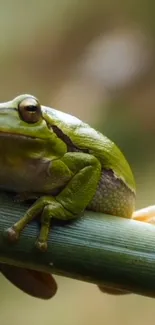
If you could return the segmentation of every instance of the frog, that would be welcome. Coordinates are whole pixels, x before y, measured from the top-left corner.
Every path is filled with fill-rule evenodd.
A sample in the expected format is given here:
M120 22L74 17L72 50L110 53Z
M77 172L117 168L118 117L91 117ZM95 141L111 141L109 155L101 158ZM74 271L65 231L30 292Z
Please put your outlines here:
M18 194L18 198L22 201L33 199L33 203L26 212L24 216L5 231L6 236L10 242L16 242L19 238L24 228L39 215L40 225L40 231L35 243L36 248L41 252L45 252L48 248L48 238L50 230L52 226L52 219L56 219L66 221L71 221L82 215L85 210L103 213L124 218L131 218L135 209L136 191L135 179L129 163L122 152L114 142L100 132L78 118L62 111L42 105L35 96L27 94L17 96L9 102L0 103L0 190L13 192ZM19 284L19 277L13 277L12 270L8 276L7 267L3 265L2 271L12 282L16 284L24 290L23 285ZM47 278L47 283L51 281ZM55 291L57 286L54 284Z
M69 221L76 218L83 213L85 209L89 210L127 218L130 218L135 208L135 201L136 189L134 177L130 167L122 152L114 143L105 136L77 118L71 115L58 110L41 105L38 99L31 95L19 95L11 101L0 104L0 190L16 192L21 200L27 200L36 196L36 200L23 217L19 220L6 231L8 238L13 241L17 240L25 226L39 215L41 226L40 232L35 244L39 250L46 251L51 222L52 218Z

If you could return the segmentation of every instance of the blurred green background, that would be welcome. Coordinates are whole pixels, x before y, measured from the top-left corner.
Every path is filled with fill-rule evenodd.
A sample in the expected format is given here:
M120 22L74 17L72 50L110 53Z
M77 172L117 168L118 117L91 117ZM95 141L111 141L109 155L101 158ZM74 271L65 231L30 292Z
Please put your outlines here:
M154 171L155 161L155 63L154 55L155 45L155 4L154 0L131 1L127 0L123 1L75 0L28 0L0 1L0 101L7 101L21 93L29 93L38 97L43 104L52 106L77 116L106 134L120 146L131 164L137 183L137 209L155 203L154 195L155 185ZM96 286L60 277L56 277L59 287L57 295L49 302L40 301L32 298L22 293L0 276L0 324L7 325L14 324L19 325L34 324L74 325L79 324L83 325L118 324L134 325L155 324L155 300L134 295L122 297L115 297L100 293Z

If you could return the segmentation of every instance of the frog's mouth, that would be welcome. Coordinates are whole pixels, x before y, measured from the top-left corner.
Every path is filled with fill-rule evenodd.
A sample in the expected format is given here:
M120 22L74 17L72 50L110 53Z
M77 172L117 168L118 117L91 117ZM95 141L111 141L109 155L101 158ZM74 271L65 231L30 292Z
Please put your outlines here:
M0 157L0 161L4 159L9 165L8 159L14 159L17 155L17 157L20 156L22 160L32 158L39 159L43 157L44 156L45 146L45 140L36 137L36 138L30 136L19 134L12 132L1 132L0 130L0 153L1 151Z
M20 139L31 140L41 140L39 141L43 140L34 136L24 135L23 135L19 133L7 132L8 131L4 132L6 131L0 131L0 139L1 137L3 138L18 139L22 138Z

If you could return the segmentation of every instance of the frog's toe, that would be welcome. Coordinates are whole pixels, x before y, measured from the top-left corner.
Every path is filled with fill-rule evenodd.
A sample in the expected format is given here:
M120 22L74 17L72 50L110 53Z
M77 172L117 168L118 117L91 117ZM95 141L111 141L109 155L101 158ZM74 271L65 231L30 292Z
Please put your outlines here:
M47 251L47 241L42 241L38 239L35 244L36 248L41 251L43 252Z
M19 232L12 226L13 227L9 227L9 228L5 230L5 235L10 242L14 242L18 240L19 236Z

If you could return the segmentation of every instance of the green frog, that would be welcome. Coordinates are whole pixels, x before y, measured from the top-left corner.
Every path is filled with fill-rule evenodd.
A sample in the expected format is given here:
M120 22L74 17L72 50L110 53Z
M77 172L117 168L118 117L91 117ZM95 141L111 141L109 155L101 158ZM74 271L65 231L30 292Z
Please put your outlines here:
M20 95L12 100L1 104L0 105L0 189L17 193L21 201L22 200L34 199L34 202L25 215L8 229L6 231L7 236L10 241L17 241L24 227L39 215L41 226L39 235L36 241L36 247L43 252L47 250L48 236L53 218L64 220L71 220L80 216L86 209L91 211L100 212L125 218L131 218L135 208L135 203L136 193L134 176L127 161L122 153L116 145L105 136L77 118L55 109L41 105L38 99L30 95ZM24 284L19 279L19 269L3 265L0 270L13 282L24 290ZM47 277L47 283L50 282L49 275L44 275L42 279ZM31 278L32 272L27 270L27 273ZM52 279L52 286L56 287ZM20 272L25 272L22 268ZM46 279L44 282L46 288ZM39 273L35 273L38 277Z

